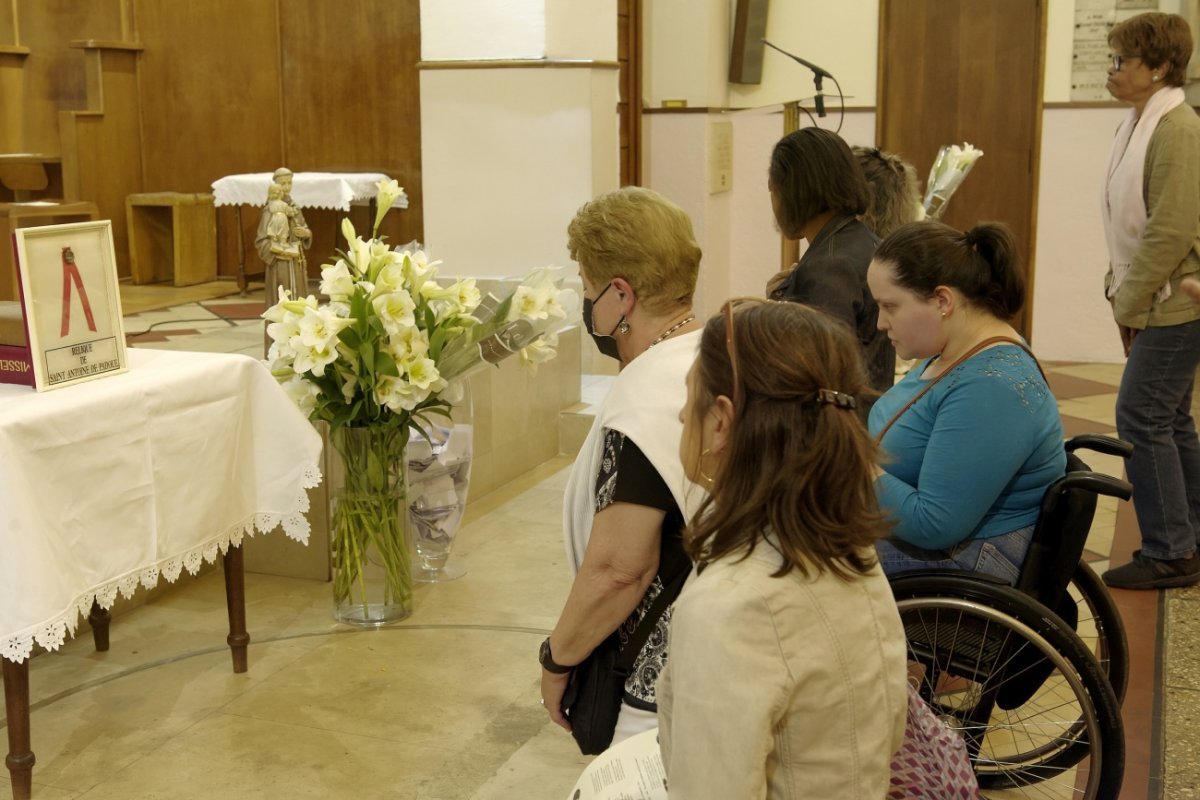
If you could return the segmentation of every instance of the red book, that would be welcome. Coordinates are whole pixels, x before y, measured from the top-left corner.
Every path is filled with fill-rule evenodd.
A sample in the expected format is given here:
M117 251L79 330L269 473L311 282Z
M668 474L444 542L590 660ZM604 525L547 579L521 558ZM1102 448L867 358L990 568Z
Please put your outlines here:
M28 319L24 306L24 297L21 287L20 271L16 270L17 295L22 315L23 342L0 342L0 383L18 384L34 387L35 383L31 349L28 344ZM14 266L16 263L16 250L14 237Z

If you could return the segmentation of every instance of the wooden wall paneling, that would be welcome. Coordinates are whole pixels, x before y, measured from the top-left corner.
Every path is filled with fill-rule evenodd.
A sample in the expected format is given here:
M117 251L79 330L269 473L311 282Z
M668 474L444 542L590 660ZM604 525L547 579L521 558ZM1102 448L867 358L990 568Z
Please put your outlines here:
M17 5L16 0L0 0L0 44L20 45L17 15Z
M210 0L187 2L180 0L134 0L134 15L138 36L145 47L140 74L145 160L146 191L210 192L212 182L228 174L271 171L283 164L278 6L276 0ZM218 208L218 274L225 276L237 275L237 242L233 209ZM247 207L242 213L244 241L251 247L259 212ZM261 272L252 248L248 251L248 271ZM186 54L181 52L180 43L187 43Z
M64 193L69 200L87 200L96 203L101 219L111 219L119 277L130 276L125 205L126 195L143 191L137 77L139 50L136 46L109 43L81 42L76 45L85 51L86 83L89 88L88 111L60 111L59 126L62 140Z
M380 171L397 180L409 196L410 208L390 213L382 231L396 244L423 238L419 79L416 65L420 58L420 25L419 0L342 0L338 4L320 0L288 0L280 21L285 157L287 166L295 171ZM309 262L311 275L340 243L334 237L341 214L305 211L315 235ZM365 227L365 213L355 213L356 225L361 216Z
M86 109L88 103L84 55L79 49L70 47L72 41L89 39L121 41L120 0L15 0L16 16L21 43L31 51L25 65L24 114L22 130L23 149L30 152L60 154L59 111Z
M24 151L22 129L25 103L24 82L24 69L29 50L18 45L0 44L0 108L4 109L0 116L0 153L15 153Z

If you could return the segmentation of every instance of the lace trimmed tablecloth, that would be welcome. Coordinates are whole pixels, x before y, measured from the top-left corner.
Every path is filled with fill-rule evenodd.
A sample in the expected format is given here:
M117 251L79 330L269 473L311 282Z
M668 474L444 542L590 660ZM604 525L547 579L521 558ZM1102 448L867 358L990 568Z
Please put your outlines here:
M294 174L291 195L294 203L301 208L323 208L349 211L351 204L370 200L377 195L377 182L390 179L382 173L344 173L302 172ZM212 183L215 205L244 205L263 206L266 201L268 188L273 179L273 173L252 173L225 176ZM408 208L408 198L403 192L395 201L395 207Z
M56 650L95 601L109 609L119 591L129 597L138 585L153 587L161 577L174 582L185 568L191 573L248 535L281 527L291 539L308 544L307 489L320 483L321 438L260 361L241 355L130 349L129 372L41 394L26 387L0 384L0 657L19 662L28 657L34 643Z

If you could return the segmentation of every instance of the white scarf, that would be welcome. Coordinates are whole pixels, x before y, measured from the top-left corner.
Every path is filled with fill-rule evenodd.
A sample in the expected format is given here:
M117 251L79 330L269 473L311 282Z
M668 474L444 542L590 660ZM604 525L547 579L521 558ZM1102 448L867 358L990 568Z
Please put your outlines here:
M686 521L691 518L705 496L704 490L687 479L678 453L683 427L678 417L686 401L686 375L695 359L701 334L697 331L668 339L651 347L625 366L616 378L574 463L564 494L564 538L571 575L576 574L586 551L596 506L596 483L604 447L603 433L606 429L618 431L633 441L647 458L669 488Z
M1162 116L1185 101L1184 90L1175 86L1156 91L1148 100L1140 117L1133 108L1117 131L1111 150L1102 202L1102 212L1110 258L1112 277L1107 293L1109 299L1114 296L1127 275L1145 229L1148 217L1144 184L1144 168L1149 142ZM1160 303L1171 295L1169 282L1158 291L1156 298Z

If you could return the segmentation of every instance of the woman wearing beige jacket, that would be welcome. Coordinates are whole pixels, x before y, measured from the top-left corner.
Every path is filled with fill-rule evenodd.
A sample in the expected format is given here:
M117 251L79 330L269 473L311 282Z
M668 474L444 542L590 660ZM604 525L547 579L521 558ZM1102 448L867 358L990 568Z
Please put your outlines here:
M858 346L848 328L809 306L759 300L731 306L707 323L689 380L680 455L689 478L710 489L710 497L685 533L685 546L697 565L675 604L669 638L670 656L658 685L660 741L671 796L689 800L767 798L882 798L888 793L890 759L902 741L906 717L906 640L889 587L875 560L872 546L887 530L877 510L872 480L877 448L856 416L854 397L867 383Z

